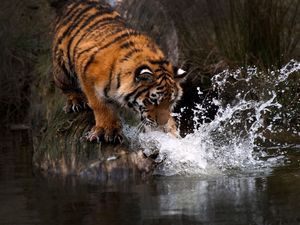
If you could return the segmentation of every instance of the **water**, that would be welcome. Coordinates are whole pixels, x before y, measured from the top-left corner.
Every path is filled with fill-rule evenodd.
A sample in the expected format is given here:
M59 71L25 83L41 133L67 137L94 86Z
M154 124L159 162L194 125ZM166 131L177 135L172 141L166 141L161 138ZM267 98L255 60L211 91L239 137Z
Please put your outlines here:
M44 176L32 166L32 150L27 131L11 132L3 131L0 140L0 225L7 225L47 225L70 224L101 225L134 224L187 225L200 224L221 225L236 224L267 225L271 224L286 225L300 225L300 155L299 124L297 120L299 113L298 102L284 100L297 94L293 88L299 84L293 79L291 71L299 71L299 62L292 61L277 73L270 72L270 76L263 76L254 68L247 68L236 71L225 71L214 78L215 90L219 92L220 99L213 102L219 106L217 115L211 123L203 124L199 122L205 114L201 105L195 105L194 114L194 132L178 139L159 132L142 133L133 145L144 149L145 155L158 154L155 160L160 163L155 172L158 176L147 178L100 181L86 177L76 177ZM134 134L134 128L127 135Z
M286 158L283 151L276 154L269 154L267 146L271 143L272 145L276 145L276 141L266 140L265 133L279 133L284 130L284 126L288 126L287 130L300 140L300 130L299 123L291 124L290 120L298 117L298 123L300 118L300 99L298 95L297 106L293 109L294 105L290 106L290 101L282 102L277 93L285 93L288 97L296 99L295 93L290 91L289 76L295 72L300 71L300 63L294 60L292 60L281 69L276 71L268 71L269 75L264 74L254 67L242 68L235 71L225 71L213 77L213 84L214 88L219 94L219 99L214 99L212 103L219 107L216 115L213 121L209 123L201 123L205 110L201 104L195 103L193 120L194 122L194 131L183 138L178 139L158 131L143 133L139 135L139 142L147 155L151 155L154 152L159 152L157 160L162 162L156 172L157 174L164 175L213 176L223 174L230 174L234 172L241 173L249 173L257 170L266 172L270 171L272 167L282 165ZM200 87L198 90L200 96L202 93ZM299 81L299 73L297 78Z
M286 152L285 157L289 158L290 163L273 168L270 173L240 174L204 177L186 177L182 176L162 177L154 177L148 180L142 180L102 183L94 180L72 177L43 177L32 168L30 150L26 143L20 138L20 134L15 133L1 138L0 165L0 225L7 225L56 225L60 224L71 225L83 224L88 225L149 224L171 225L218 224L247 224L256 225L269 224L292 225L300 224L300 169L300 145L284 149Z

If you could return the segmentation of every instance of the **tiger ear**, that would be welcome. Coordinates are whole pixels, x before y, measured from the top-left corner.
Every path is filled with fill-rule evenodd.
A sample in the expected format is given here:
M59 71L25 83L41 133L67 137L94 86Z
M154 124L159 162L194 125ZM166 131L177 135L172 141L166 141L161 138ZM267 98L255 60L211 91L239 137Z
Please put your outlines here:
M187 74L187 72L181 68L176 67L174 66L173 68L174 72L174 76L175 80L180 82L184 81L185 78Z
M138 82L143 81L152 82L153 80L153 72L147 67L142 67L138 69L137 70L135 74L135 80Z

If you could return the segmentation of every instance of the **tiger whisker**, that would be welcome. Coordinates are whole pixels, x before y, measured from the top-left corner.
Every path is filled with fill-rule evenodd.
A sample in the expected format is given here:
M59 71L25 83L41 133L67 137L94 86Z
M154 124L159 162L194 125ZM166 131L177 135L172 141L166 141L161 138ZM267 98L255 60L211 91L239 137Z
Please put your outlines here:
M140 128L140 132L142 132L142 128L143 130L147 125L147 121L143 120Z

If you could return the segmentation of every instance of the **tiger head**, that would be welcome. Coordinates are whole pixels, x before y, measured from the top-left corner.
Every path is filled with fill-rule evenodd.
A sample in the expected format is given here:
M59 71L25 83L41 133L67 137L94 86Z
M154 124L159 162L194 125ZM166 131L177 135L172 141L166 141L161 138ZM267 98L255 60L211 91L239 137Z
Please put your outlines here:
M163 58L154 58L143 58L137 64L137 59L130 64L130 60L126 63L127 73L131 73L127 81L126 90L129 90L124 96L123 104L133 109L139 114L142 123L148 127L156 127L161 128L166 131L169 128L165 128L167 124L174 122L171 116L172 111L177 101L182 97L182 89L179 84L184 80L187 73L182 69L179 69L175 67L169 62Z

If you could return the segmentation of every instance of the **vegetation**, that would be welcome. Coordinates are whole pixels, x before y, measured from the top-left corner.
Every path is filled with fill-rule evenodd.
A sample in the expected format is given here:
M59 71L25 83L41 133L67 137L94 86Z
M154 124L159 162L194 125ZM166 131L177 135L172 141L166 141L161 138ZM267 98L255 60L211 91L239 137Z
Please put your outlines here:
M198 78L210 80L211 74L222 70L225 68L234 68L244 66L255 65L266 71L267 68L273 67L277 68L286 63L292 58L300 59L300 0L230 0L192 0L183 2L179 0L175 1L166 1L160 1L168 11L168 13L174 21L178 31L180 31L179 39L181 58L191 67L193 71L198 71Z
M256 65L262 68L278 67L292 58L299 59L300 55L299 41L300 37L300 0L227 0L221 1L191 0L187 1L175 0L156 0L150 1L124 0L120 8L132 23L153 36L163 47L173 61L187 66L193 75L190 77L191 83L209 88L211 75L226 68L233 68L248 65ZM51 22L53 14L46 0L30 0L26 1L18 0L3 0L0 7L0 44L1 50L0 71L1 75L0 84L0 100L1 104L0 115L7 122L21 123L25 121L29 123L28 112L28 107L31 101L32 84L38 84L42 76L46 77L49 70L49 46L51 38ZM179 48L171 47L178 44Z
M31 89L34 85L38 77L36 66L39 60L44 54L48 54L49 50L49 26L50 18L49 9L47 2L38 0L29 0L25 1L21 0L2 0L0 6L0 67L0 101L1 105L0 112L1 124L30 122L29 113L29 106L31 102Z

